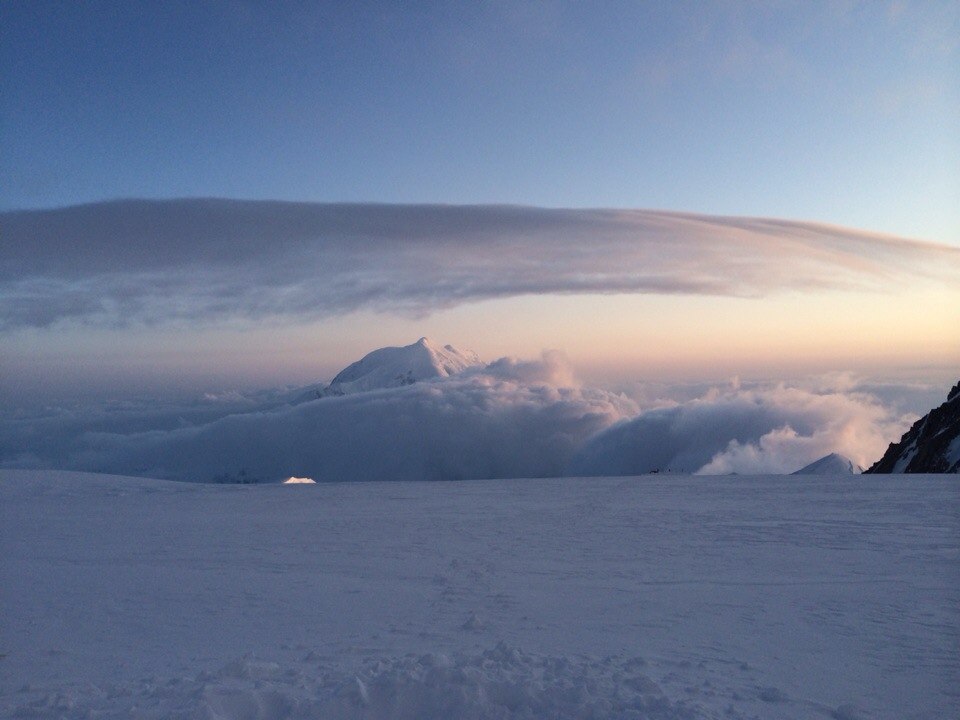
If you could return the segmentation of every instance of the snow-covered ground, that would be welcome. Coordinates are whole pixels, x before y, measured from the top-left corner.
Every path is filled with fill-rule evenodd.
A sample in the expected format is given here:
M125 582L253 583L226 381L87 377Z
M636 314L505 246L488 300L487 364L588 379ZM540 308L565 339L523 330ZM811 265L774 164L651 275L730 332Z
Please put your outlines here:
M960 494L953 476L640 477L636 478L238 486L197 485L110 476L10 470L0 474L0 716L42 718L509 718L947 718L960 716Z

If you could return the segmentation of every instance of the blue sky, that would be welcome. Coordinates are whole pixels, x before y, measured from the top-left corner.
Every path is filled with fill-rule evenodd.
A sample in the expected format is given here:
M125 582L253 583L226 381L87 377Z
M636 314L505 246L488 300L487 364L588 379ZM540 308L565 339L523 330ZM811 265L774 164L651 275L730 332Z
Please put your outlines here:
M528 204L552 207L631 207L814 220L960 245L960 6L953 2L703 3L338 3L146 2L12 2L0 4L0 114L4 139L0 165L0 205L3 209L49 207L120 197L220 197L293 200Z
M960 5L955 2L511 2L459 3L51 2L0 1L0 332L0 398L65 397L81 389L103 394L277 385L322 380L375 347L410 344L422 335L494 358L559 348L584 373L622 383L642 379L788 378L823 372L880 374L952 384L960 350ZM56 211L52 208L121 198L146 199Z

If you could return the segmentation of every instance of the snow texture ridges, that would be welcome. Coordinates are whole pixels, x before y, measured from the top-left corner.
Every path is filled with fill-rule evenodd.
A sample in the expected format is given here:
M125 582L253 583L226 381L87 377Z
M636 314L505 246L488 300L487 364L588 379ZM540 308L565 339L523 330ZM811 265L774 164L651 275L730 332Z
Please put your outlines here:
M949 476L913 476L909 485L891 477L719 477L663 476L458 483L335 483L292 487L202 485L74 473L0 470L0 609L0 718L205 718L209 719L618 717L810 720L892 720L958 717L957 677L956 487Z
M142 718L216 718L274 720L321 718L328 720L404 720L576 718L618 718L642 720L682 720L703 717L695 702L670 700L656 682L640 672L645 662L638 658L546 657L528 654L502 643L479 654L456 658L434 653L370 659L359 668L341 669L316 662L312 651L300 662L285 666L250 656L240 658L213 672L202 672L191 678L147 678L124 687L88 685L50 693L37 689L23 688L12 705L2 709L17 717L48 718L73 717L129 718L128 712Z

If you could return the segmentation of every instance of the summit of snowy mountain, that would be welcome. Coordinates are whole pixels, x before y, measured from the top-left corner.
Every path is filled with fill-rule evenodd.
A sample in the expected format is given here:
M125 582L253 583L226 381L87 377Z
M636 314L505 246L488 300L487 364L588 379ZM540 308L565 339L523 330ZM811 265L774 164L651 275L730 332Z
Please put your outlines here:
M399 387L430 379L449 377L472 367L484 365L473 351L462 351L450 345L440 346L423 336L418 341L408 346L380 348L369 353L337 374L328 386L314 386L294 399L294 404L331 396L338 396L381 389Z
M891 443L884 455L865 472L878 474L893 473L960 473L960 381L949 391L947 401L920 419L904 434L899 442Z
M848 475L859 474L863 472L863 468L856 464L851 460L845 456L838 453L832 453L819 459L792 473L794 475Z

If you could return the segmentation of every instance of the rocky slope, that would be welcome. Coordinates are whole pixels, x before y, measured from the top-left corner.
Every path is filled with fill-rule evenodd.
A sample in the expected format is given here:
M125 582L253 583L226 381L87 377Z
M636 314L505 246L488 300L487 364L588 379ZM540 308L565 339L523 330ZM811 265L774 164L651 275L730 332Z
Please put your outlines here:
M869 468L865 473L960 473L960 381L949 392L947 401L916 422L903 436L899 442L891 444L882 458Z

